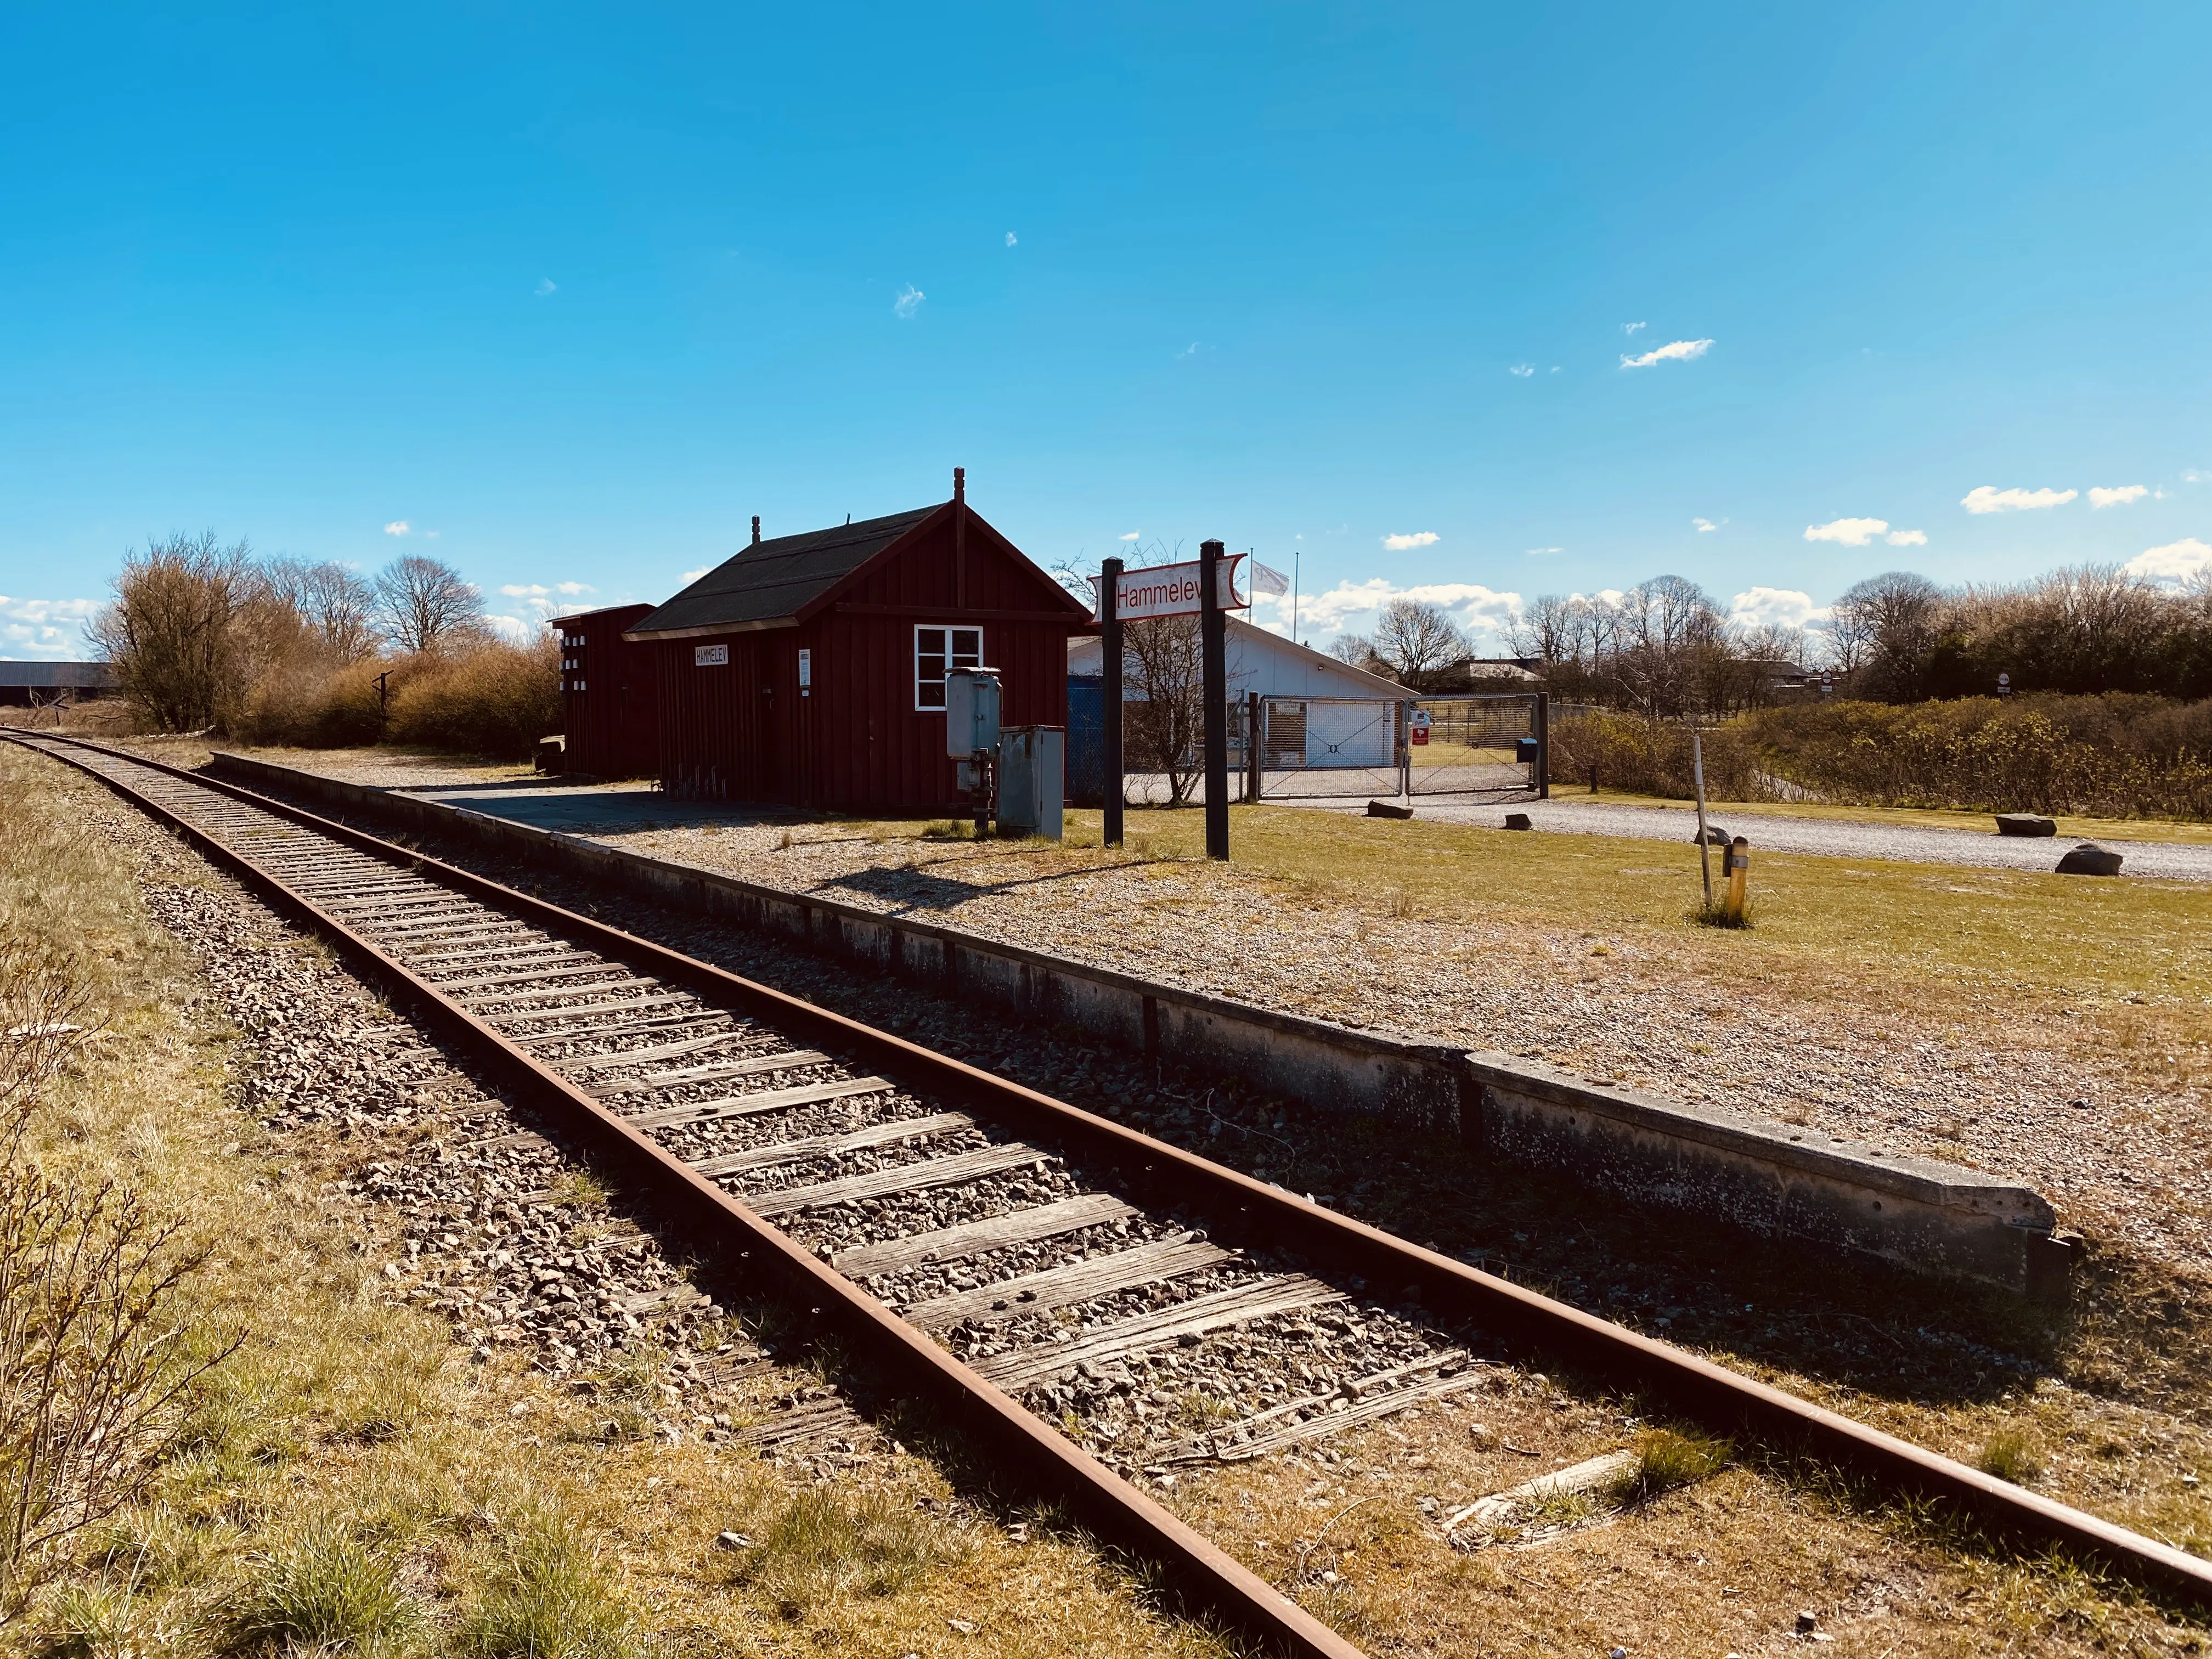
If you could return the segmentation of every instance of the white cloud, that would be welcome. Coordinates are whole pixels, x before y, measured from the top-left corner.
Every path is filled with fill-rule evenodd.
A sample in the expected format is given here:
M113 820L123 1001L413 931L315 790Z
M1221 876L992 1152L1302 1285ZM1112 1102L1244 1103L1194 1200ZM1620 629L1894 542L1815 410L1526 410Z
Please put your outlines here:
M1371 616L1393 599L1405 598L1438 605L1486 647L1497 645L1499 630L1521 609L1521 595L1469 584L1436 584L1402 588L1385 578L1376 577L1359 583L1343 581L1325 593L1304 595L1299 607L1301 633L1310 635L1335 634L1356 620ZM1288 597L1266 596L1267 602L1287 612Z
M1875 537L1889 531L1888 521L1875 518L1841 518L1821 526L1808 526L1803 533L1805 540L1814 542L1830 542L1849 546L1866 546Z
M1564 548L1559 546L1547 546L1524 550L1524 556L1547 556L1564 551Z
M910 319L924 303L927 296L912 284L904 286L894 302L894 314L902 319Z
M1692 523L1699 533L1717 532L1723 521L1716 522L1702 517L1693 517Z
M2184 482L2196 483L2212 481L2212 470L2196 468L2187 468L2183 471L2181 476Z
M557 291L557 285L548 276L541 280L533 291L538 297L547 297Z
M408 520L401 520L390 522L383 526L383 532L388 536L404 537L410 533L410 526Z
M1926 546L1928 539L1924 532L1917 530L1891 531L1883 538L1887 544L1893 546Z
M1532 365L1526 363L1510 365L1507 372L1511 375L1517 378L1528 378L1534 375L1534 370Z
M2016 488L2000 489L1987 485L1974 488L1960 501L1970 514L1986 514L2010 511L2049 509L2075 500L2079 492L2071 489L2062 491L2045 488L2031 491Z
M540 632L542 623L535 619L526 621L520 617L509 615L487 615L485 623L509 644L527 645Z
M11 598L0 594L0 646L6 654L33 659L83 659L92 655L92 647L82 634L83 624L102 608L103 601L93 599L47 600Z
M1437 532L1425 532L1388 535L1382 538L1382 545L1389 550L1405 550L1433 545L1442 539Z
M520 602L517 608L530 612L533 618L541 620L567 608L556 602L555 595L570 598L596 592L590 585L572 581L562 581L550 586L538 584L509 584L501 586L498 591L502 596ZM495 625L501 624L501 618L493 617ZM509 617L504 621L514 623L517 619ZM686 578L686 581L696 579L696 575ZM511 631L501 626L502 633Z
M1716 342L1711 337L1696 340L1678 340L1635 357L1622 355L1620 366L1624 369L1646 368L1668 361L1689 361L1703 356Z
M2122 487L2108 488L2092 487L2087 494L2093 508L2132 504L2151 493L2147 486L2138 484Z
M1124 542L1134 542L1139 539L1141 536L1141 531L1133 531L1120 535L1118 539Z
M1554 365L1550 368L1549 373L1556 374L1561 372L1561 367L1558 365Z
M1005 246L1011 248L1018 245L1018 238L1015 233L1010 230L1005 234Z
M1743 626L1754 628L1777 624L1802 628L1825 624L1832 614L1827 608L1815 607L1808 592L1758 586L1732 597L1729 621Z
M2179 583L2212 567L2212 545L2197 538L2191 538L2147 550L2122 567L2125 573L2155 581Z
M700 568L683 573L680 580L687 585L704 576L714 567L700 567Z
M1194 340L1185 348L1176 354L1176 357L1178 361L1195 356L1200 350L1200 343Z
M1647 323L1643 320L1623 325L1623 332L1625 336L1631 336L1648 326Z

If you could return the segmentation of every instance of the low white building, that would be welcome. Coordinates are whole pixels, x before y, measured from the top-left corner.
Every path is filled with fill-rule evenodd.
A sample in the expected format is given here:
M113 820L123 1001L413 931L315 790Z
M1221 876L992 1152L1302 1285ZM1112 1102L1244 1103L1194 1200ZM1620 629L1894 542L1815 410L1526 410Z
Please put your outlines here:
M1404 700L1414 695L1396 683L1350 665L1234 617L1226 618L1226 660L1228 687L1232 697L1256 694L1264 697ZM1073 678L1092 679L1103 676L1103 649L1099 635L1073 636L1068 642L1068 672Z

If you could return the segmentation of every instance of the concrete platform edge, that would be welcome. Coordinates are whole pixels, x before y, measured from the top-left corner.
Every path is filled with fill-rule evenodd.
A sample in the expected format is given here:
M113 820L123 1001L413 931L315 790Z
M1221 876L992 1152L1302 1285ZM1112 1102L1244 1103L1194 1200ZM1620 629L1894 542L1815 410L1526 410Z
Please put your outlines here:
M373 814L403 827L465 837L495 851L533 853L574 873L804 942L811 948L1048 1022L1062 1022L1126 1048L1252 1084L1321 1109L1368 1114L1459 1136L1478 1155L1556 1176L1637 1204L1699 1217L1769 1239L1946 1279L1970 1279L2042 1303L2063 1299L2070 1259L2049 1202L2032 1189L1959 1166L1825 1137L1797 1126L1593 1082L1536 1061L1369 1032L1152 981L947 928L611 848L582 836L544 830L404 791L361 785L220 751L210 769L241 784Z

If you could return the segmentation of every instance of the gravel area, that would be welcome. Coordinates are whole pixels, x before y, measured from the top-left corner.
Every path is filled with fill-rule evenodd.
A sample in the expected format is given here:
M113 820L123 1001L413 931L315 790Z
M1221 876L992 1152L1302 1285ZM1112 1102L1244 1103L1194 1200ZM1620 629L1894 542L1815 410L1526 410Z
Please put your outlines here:
M2066 837L2029 839L1942 828L1799 817L1766 812L1731 817L1725 806L1709 809L1709 823L1746 836L1756 850L1870 860L2052 872L2063 854L2078 843ZM1550 800L1498 805L1418 800L1415 817L1437 822L1501 827L1508 811L1527 812L1538 832L1573 833L1695 843L1694 810L1573 800ZM2212 882L2212 848L2107 839L2096 844L2124 855L2122 876Z
M2068 1010L2025 1011L1993 993L1966 1019L1935 1020L1887 998L1877 1006L1805 1002L1708 981L1657 946L1608 936L1601 955L1579 930L1392 916L1385 908L1294 896L1236 866L1098 862L1097 855L870 839L848 830L758 821L598 831L605 843L941 925L1167 982L1362 1027L1528 1056L1695 1102L1721 1103L2024 1181L2052 1199L2068 1223L2159 1258L2212 1264L2212 1139L2202 1133L2203 1103L2189 1090L2156 1090L2076 1058Z

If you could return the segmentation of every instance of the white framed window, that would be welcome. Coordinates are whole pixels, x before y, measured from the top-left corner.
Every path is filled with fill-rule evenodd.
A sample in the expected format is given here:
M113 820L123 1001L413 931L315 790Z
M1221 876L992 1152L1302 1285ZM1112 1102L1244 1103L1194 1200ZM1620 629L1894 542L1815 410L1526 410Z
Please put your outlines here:
M979 628L920 625L915 628L915 709L923 711L945 709L946 678L950 669L981 667L983 662L982 630Z

